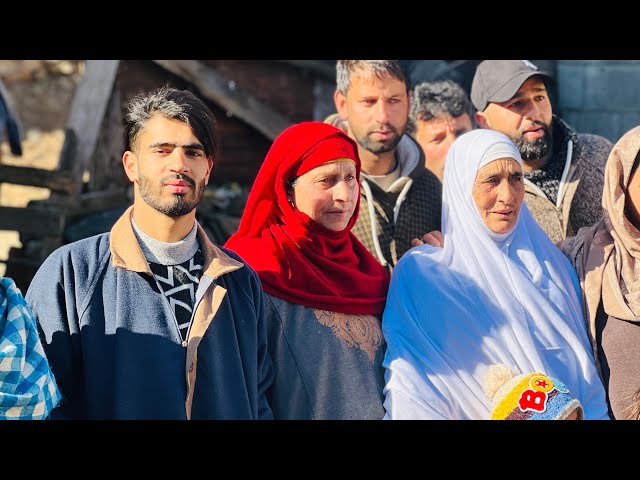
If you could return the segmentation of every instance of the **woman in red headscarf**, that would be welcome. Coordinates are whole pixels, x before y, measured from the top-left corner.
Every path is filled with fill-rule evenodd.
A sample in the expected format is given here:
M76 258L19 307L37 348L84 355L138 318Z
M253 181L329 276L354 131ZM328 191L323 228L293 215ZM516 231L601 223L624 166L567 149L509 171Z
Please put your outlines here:
M360 163L356 144L340 130L322 122L303 122L288 128L276 138L258 174L249 196L238 230L226 244L259 273L267 299L269 348L276 372L268 397L276 419L380 419L384 416L383 401L384 372L381 365L384 355L384 343L380 327L389 281L386 271L350 231L358 216Z

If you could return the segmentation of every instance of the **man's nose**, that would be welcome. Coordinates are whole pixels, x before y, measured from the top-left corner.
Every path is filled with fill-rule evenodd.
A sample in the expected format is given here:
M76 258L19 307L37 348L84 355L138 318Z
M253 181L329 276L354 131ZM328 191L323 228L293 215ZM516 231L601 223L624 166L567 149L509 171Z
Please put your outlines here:
M169 158L169 167L172 171L181 172L185 172L189 170L189 164L187 156L182 148L175 148L171 154Z
M381 124L388 124L390 116L389 115L389 105L384 102L380 101L376 106L377 113L376 114L376 120Z
M528 112L527 117L535 121L539 119L540 117L541 111L539 107L535 102L531 102L531 105Z

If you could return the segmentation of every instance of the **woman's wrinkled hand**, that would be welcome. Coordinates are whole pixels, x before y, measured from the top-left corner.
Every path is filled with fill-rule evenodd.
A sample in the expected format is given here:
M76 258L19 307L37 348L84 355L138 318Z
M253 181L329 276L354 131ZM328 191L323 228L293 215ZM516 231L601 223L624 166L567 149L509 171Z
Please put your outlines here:
M439 230L435 230L425 234L422 238L415 238L411 240L411 247L420 246L426 244L436 247L444 247L444 239L442 234Z

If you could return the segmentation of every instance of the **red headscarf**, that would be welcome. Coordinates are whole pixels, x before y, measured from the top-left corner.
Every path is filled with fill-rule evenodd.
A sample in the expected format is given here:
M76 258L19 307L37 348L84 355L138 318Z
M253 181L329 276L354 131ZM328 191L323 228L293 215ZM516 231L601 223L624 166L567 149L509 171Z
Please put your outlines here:
M358 179L361 166L356 144L341 130L322 122L303 122L288 128L276 138L263 163L252 188L238 230L228 241L225 246L236 252L259 273L265 292L293 303L330 311L353 314L377 314L383 312L389 281L389 274L350 231L357 218L360 203L359 194L355 211L346 228L339 232L328 229L293 207L287 199L286 183L322 164L341 158L354 159Z

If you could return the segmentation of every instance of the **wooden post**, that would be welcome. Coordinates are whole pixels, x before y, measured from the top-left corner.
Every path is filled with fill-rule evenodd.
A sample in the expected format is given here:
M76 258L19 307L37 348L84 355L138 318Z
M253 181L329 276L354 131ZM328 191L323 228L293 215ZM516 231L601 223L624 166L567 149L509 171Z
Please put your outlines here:
M83 174L90 166L93 154L94 154L107 108L110 100L119 64L119 60L87 60L85 73L74 95L67 127L73 130L77 139L79 139L73 165L59 165L59 168L64 169L70 167L74 181L81 182Z

